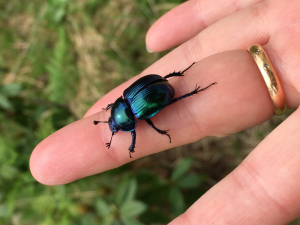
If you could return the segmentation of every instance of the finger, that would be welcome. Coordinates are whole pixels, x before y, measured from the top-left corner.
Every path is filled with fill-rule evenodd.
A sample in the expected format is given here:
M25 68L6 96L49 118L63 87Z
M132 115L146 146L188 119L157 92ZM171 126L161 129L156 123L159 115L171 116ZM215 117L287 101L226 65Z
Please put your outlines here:
M281 80L290 107L297 107L300 98L298 94L300 89L300 79L296 76L300 68L298 52L300 51L300 43L297 39L300 34L298 22L294 15L299 15L298 10L300 6L300 2L296 0L291 0L288 5L283 1L267 1L236 13L217 22L206 29L194 38L183 44L155 63L145 70L141 75L136 77L128 82L123 84L122 89L117 89L110 92L108 96L118 97L122 95L122 91L142 75L151 74L167 74L171 71L178 71L185 67L193 62L198 61L210 55L227 50L238 49L246 49L255 42L262 45L266 44L265 49L268 53ZM85 116L91 115L101 110L103 105L107 105L109 101L115 101L104 95L102 99L94 104Z
M208 0L192 0L184 3L173 9L164 15L151 26L146 36L146 44L149 49L154 52L163 51L183 43L193 37L207 27L219 20L233 13L258 3L263 2L263 0L242 0L238 1L234 0L227 1L219 0L214 1Z
M195 203L182 215L170 223L170 225L183 224L217 224L221 222L223 224L286 224L297 218L300 214L300 181L299 177L300 169L300 141L299 137L300 131L300 111L299 109L280 125L259 144L244 161L244 162L225 178L211 189Z
M271 117L274 111L270 97L261 75L249 53L241 50L236 50L215 55L202 60L187 71L185 77L175 78L170 80L175 89L177 97L192 91L197 83L203 87L217 81L217 84L198 94L177 102L165 108L151 119L158 129L168 130L172 140L171 145L167 137L159 134L144 121L138 121L136 132L137 134L136 151L133 155L134 160L172 147L196 141L206 136L223 136L261 123ZM50 136L40 143L33 151L30 162L30 166L33 176L40 182L46 184L61 184L70 182L80 178L105 171L122 165L130 161L128 150L131 140L130 133L120 132L113 137L112 145L109 150L105 148L105 143L109 141L111 134L107 124L92 125L94 120L104 121L108 119L109 112L102 111L69 125ZM103 104L101 108L114 101L118 98L123 87L118 87L111 95L107 95L105 101L100 100Z

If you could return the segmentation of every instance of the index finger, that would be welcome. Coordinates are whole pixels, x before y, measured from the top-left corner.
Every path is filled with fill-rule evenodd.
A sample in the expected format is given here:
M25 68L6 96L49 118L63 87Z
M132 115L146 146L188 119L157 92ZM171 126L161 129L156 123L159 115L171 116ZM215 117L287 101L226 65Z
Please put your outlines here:
M189 70L184 77L174 78L170 82L175 88L176 96L180 96L193 90L196 83L203 87L213 82L218 82L214 86L196 95L180 101L167 107L154 116L152 120L157 127L161 129L169 130L172 140L170 145L168 138L157 133L144 121L139 121L136 130L137 136L136 151L133 155L134 160L172 147L196 141L206 136L223 136L261 123L271 117L273 113L272 103L262 78L251 56L244 50L235 50L214 55L202 60ZM130 133L120 132L114 136L112 145L109 150L105 148L105 143L109 141L111 134L106 124L94 126L93 120L107 120L109 112L101 111L69 125L56 132L41 142L33 151L30 162L30 166L33 176L41 183L54 185L68 183L80 178L102 172L122 165L131 161L128 154L128 148L131 142ZM98 106L102 104L104 108L109 103L113 103L122 93L130 81L115 89L98 102Z

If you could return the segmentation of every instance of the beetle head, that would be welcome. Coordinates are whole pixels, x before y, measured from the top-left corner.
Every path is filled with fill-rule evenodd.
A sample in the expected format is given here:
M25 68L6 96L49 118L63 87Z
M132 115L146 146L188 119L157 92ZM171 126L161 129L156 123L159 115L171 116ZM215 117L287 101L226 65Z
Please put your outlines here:
M120 129L113 119L112 118L111 116L108 120L108 124L110 129L113 133L117 133Z

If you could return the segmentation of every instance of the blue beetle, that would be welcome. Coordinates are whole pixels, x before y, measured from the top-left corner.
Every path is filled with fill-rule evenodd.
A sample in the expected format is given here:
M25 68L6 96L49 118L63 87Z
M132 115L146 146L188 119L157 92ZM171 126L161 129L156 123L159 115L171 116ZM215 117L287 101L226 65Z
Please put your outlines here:
M99 123L108 123L110 129L112 133L112 135L109 143L106 143L106 147L109 149L111 145L113 135L115 135L119 130L127 132L131 132L132 138L132 142L129 148L129 157L134 152L136 140L136 134L135 130L137 123L134 117L135 117L139 120L146 120L147 123L160 134L168 136L171 144L171 138L167 131L169 130L161 130L156 127L150 119L152 117L164 108L182 99L198 93L217 83L213 83L206 87L201 89L196 84L196 88L191 92L180 97L173 99L175 94L174 88L169 83L167 79L176 76L184 76L184 73L195 64L195 62L189 66L189 67L182 71L171 73L163 77L155 74L152 74L142 77L136 81L123 92L123 97L119 97L114 103L110 104L102 110L107 110L111 108L111 115L107 121L94 121L95 126Z

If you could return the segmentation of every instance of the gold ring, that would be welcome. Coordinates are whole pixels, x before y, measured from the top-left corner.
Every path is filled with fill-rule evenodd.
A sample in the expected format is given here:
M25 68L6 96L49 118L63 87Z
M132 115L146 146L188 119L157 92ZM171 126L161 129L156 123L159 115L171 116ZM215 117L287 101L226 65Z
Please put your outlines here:
M273 66L269 58L266 53L262 47L263 46L257 45L256 44L249 47L248 50L254 59L254 60L258 67L262 75L267 87L274 105L275 115L279 115L283 114L286 110L287 109L287 105L285 100L285 96L281 85L279 79Z

